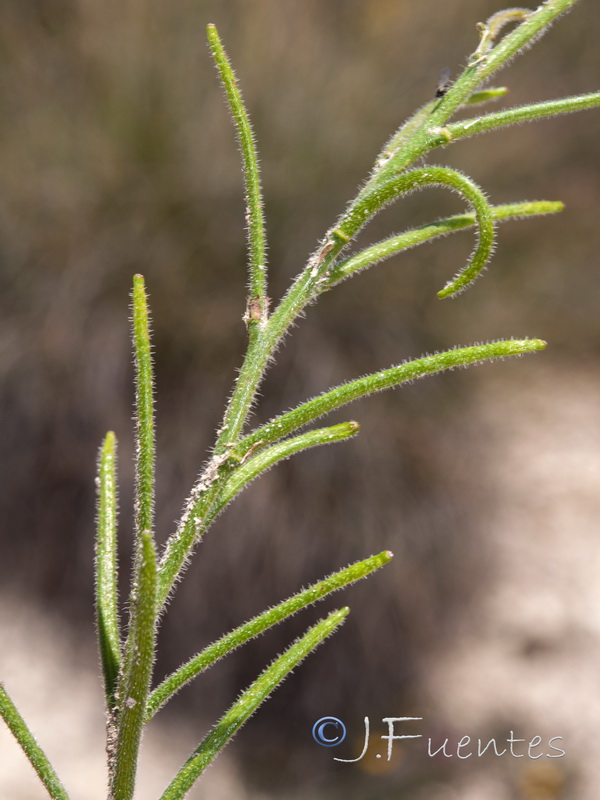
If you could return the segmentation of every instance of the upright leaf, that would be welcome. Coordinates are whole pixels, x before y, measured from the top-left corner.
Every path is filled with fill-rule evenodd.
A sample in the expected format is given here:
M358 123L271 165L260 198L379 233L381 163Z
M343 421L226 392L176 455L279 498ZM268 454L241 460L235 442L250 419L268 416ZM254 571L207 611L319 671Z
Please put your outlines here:
M96 616L107 707L109 711L113 708L121 658L121 647L119 625L117 583L118 574L117 555L117 498L116 475L116 436L110 431L106 436L100 452L98 466L98 499L96 557Z

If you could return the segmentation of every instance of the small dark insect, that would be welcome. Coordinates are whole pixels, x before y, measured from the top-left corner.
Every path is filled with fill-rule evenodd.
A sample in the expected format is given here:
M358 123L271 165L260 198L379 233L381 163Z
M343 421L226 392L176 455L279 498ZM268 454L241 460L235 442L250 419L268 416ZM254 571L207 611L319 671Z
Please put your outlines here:
M444 97L451 85L450 76L451 78L451 72L450 68L446 67L442 69L439 78L435 96L436 98L440 98Z

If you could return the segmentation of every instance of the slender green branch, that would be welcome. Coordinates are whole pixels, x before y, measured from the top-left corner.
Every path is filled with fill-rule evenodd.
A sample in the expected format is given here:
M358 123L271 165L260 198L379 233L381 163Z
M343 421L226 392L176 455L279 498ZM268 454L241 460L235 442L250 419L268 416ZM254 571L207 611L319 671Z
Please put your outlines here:
M349 209L327 233L320 247L296 281L276 311L277 319L272 327L275 346L296 316L310 300L315 276L326 274L330 266L338 257L348 240L347 232L344 228L347 217L363 204L364 198L372 193L374 184L383 183L402 172L431 149L449 141L445 126L452 114L467 102L482 82L488 78L507 61L530 44L545 31L554 19L574 5L577 0L547 0L514 30L506 36L492 49L483 56L473 60L438 102L433 101L427 104L408 120L392 138L377 160L373 173ZM343 232L343 238L335 237L338 231ZM451 291L451 287L446 287L445 291Z
M404 170L434 147L443 144L447 122L460 107L465 105L480 85L516 55L523 51L545 32L556 18L573 7L578 0L546 0L512 31L505 36L492 48L482 55L476 50L465 69L449 88L445 95L437 103L429 104L430 113L425 115L420 126L401 145L390 160L379 170L378 177L384 179L388 173ZM450 140L446 137L446 143Z
M324 285L322 291L328 290L347 278L377 263L401 252L453 232L474 226L476 222L475 213L451 216L414 229L408 230L398 235L390 237L364 249L344 260L335 264L330 270L328 282ZM564 207L563 203L547 201L527 201L519 203L509 204L490 207L492 217L497 222L560 212Z
M371 191L365 194L361 194L345 215L337 228L351 240L372 216L399 196L415 189L430 186L444 186L462 195L473 208L477 222L478 242L467 266L438 293L438 297L443 298L454 295L463 290L479 275L486 265L493 251L494 239L494 222L489 203L480 188L470 179L455 170L436 166L430 166L412 170L376 183ZM325 273L323 281L327 284L329 276Z
M356 434L359 428L358 423L351 422L313 431L263 451L252 457L252 453L260 447L260 443L255 443L254 450L250 450L239 457L227 455L228 463L221 476L215 471L214 480L205 475L188 502L186 510L176 532L170 539L160 564L158 601L159 609L163 607L181 569L189 556L191 550L214 519L237 494L254 479L275 464L298 452L319 445L340 441ZM227 472L231 473L227 479Z
M150 685L155 654L157 574L155 548L151 533L147 531L140 535L140 558L131 613L130 632L131 647L127 651L122 678L119 687L118 736L113 770L111 778L111 800L129 800L133 797L141 737Z
M431 124L443 125L451 115L477 87L481 83L501 68L516 55L522 52L548 30L554 20L574 6L578 0L546 0L534 10L515 28L490 49L482 53L480 44L471 57L469 65L447 93L430 120Z
M261 674L230 708L189 758L162 795L160 800L181 800L186 794L204 770L262 703L278 687L288 674L342 624L349 611L347 607L331 613L326 618L309 629L306 634L292 645L267 668Z
M17 741L44 785L52 800L69 800L68 795L46 755L40 747L20 713L9 696L3 684L0 683L0 713L7 726Z
M154 431L153 384L152 363L149 330L149 316L144 281L142 275L135 275L133 282L133 308L132 319L136 374L136 476L135 507L136 529L138 538L143 531L153 530L154 496L154 468L155 454Z
M373 214L374 189L386 191L401 173L429 150L440 144L440 135L448 142L448 135L444 127L449 118L474 95L478 86L509 59L534 41L554 19L573 5L577 0L548 0L493 47L472 57L466 69L448 89L444 97L428 104L418 111L390 141L392 148L398 147L383 165L377 165L372 175L348 210L327 233L321 243L274 312L258 338L251 340L218 436L213 456L186 503L182 522L169 542L161 563L161 600L166 599L195 543L205 527L223 484L235 466L231 459L232 454L242 458L246 454L238 442L262 378L275 350L299 314L320 292L332 267L349 242L348 232L343 226L360 205ZM459 279L442 290L442 295L449 294L469 281L483 265L485 253L491 248L490 226L494 224L489 208L486 220L484 203L480 202L480 220L484 235L466 272L460 274Z
M345 440L355 435L360 430L357 422L346 422L329 427L313 430L294 438L285 440L269 448L259 452L236 469L226 481L219 498L218 509L224 508L228 503L257 477L278 463L297 453L313 447Z
M288 618L302 609L318 601L331 593L365 577L388 563L394 557L390 551L386 551L356 563L331 575L319 582L283 601L225 635L195 656L170 675L150 694L147 711L147 721L151 718L183 687L204 671L237 648L266 630Z
M539 340L509 340L453 350L415 360L381 371L342 385L321 395L278 417L245 437L229 450L228 459L238 462L259 447L266 447L277 442L318 418L352 401L385 389L394 387L426 375L491 359L518 355L544 348L546 344ZM216 515L217 509L221 508L219 494L226 478L211 480L206 476L207 484L197 484L197 496L189 504L176 534L170 539L161 563L159 582L159 608L163 607L194 545Z
M444 133L439 135L436 144L445 145L450 140L454 141L459 139L511 125L527 121L531 121L561 114L570 113L600 107L600 92L587 94L517 107L485 115L481 117L463 120L447 125Z
M404 363L343 384L304 403L293 410L275 418L246 436L231 452L240 457L259 442L266 446L275 442L330 412L355 400L386 389L392 388L424 376L459 367L494 359L523 354L543 349L547 345L544 341L536 339L515 340L511 339L463 348L457 348Z
M410 143L417 130L427 122L433 111L439 104L439 98L427 103L420 108L397 130L386 144L376 159L374 168L361 193L368 189L379 178L383 167L397 154L401 147ZM506 87L490 88L472 93L465 101L464 105L478 105L492 101L504 96L508 91Z
M249 346L227 407L214 450L214 455L218 459L226 453L229 445L237 439L245 423L270 354L261 341L263 330L268 320L268 299L266 291L266 244L265 227L258 161L251 124L240 93L234 73L215 26L211 24L206 28L210 48L228 99L240 146L245 183L246 209L248 228L249 272L249 293L244 318L249 330Z
M379 175L374 173L368 183L326 236L324 242L308 263L273 313L264 335L265 350L271 353L299 314L328 284L331 269L341 252L374 215L403 194L422 187L440 185L462 194L475 209L479 235L477 247L467 267L439 293L444 297L462 290L483 269L493 247L493 221L488 202L480 188L471 180L455 170L436 166L421 168L400 174L388 165ZM394 157L389 163L396 162Z
M376 159L374 168L365 185L361 190L361 193L367 191L380 176L382 170L398 152L404 146L408 146L412 140L416 132L428 119L439 101L434 100L427 103L417 110L412 116L408 118L392 136Z
M263 448L275 443L320 417L358 398L411 381L422 376L486 360L530 352L544 348L545 344L539 340L508 340L452 350L412 361L381 371L342 385L313 399L293 410L276 418L245 437L237 444L229 449L227 456L229 464L239 462L259 447ZM220 505L219 495L227 477L218 478L216 466L214 475L205 475L203 481L197 484L176 533L170 538L160 565L159 578L158 607L163 608L174 585L190 554L193 547L215 516Z
M96 614L99 643L105 688L106 703L109 710L113 709L121 659L121 646L119 626L117 581L118 577L117 550L117 499L116 476L116 436L110 431L106 436L100 452L98 464L98 501L96 555Z
M268 300L266 294L266 258L265 227L258 161L251 124L242 99L234 73L215 26L211 24L207 26L207 35L211 51L227 96L241 150L244 175L248 228L249 268L250 275L249 286L249 294L245 319L249 327L250 336L256 335L261 324L265 324L268 313Z
M493 250L495 221L555 212L563 208L561 203L531 202L491 207L480 187L461 173L441 166L415 166L430 150L458 139L522 121L600 106L600 93L514 108L450 124L456 110L502 97L506 88L479 89L494 73L541 35L555 19L578 0L545 0L534 10L515 8L500 11L478 25L480 41L462 73L451 83L443 79L434 99L422 106L390 138L356 197L329 230L274 312L269 316L266 267L266 236L258 161L251 125L230 63L214 25L207 26L209 45L226 93L242 155L248 228L249 287L245 316L249 334L248 347L211 456L184 507L183 515L157 566L154 539L154 434L153 381L147 304L143 278L135 275L133 290L133 331L136 371L135 561L130 599L130 619L125 646L121 649L117 596L116 521L116 441L113 433L107 434L99 460L96 610L109 717L108 741L111 800L133 800L142 727L183 686L229 652L308 605L383 566L392 556L388 551L339 571L236 628L190 659L150 693L158 616L201 535L228 503L255 478L280 461L310 447L346 439L358 431L358 424L350 422L295 435L300 428L352 401L432 373L542 349L546 344L540 340L509 340L447 351L388 368L333 388L242 437L257 390L276 349L302 310L322 293L357 272L410 247L463 228L476 227L476 246L465 268L437 294L443 298L466 288L484 270ZM184 764L162 795L162 800L181 800L210 762L292 669L344 621L348 608L330 614L287 649L242 694ZM403 194L430 186L443 186L459 193L472 207L472 213L453 216L388 238L341 261L343 252L373 216ZM0 711L54 798L66 800L64 789L1 685ZM515 22L517 27L504 36L505 28Z
M374 180L381 181L397 175L434 147L440 145L440 135L447 121L458 108L465 104L481 83L513 56L528 45L548 27L554 19L574 5L577 0L548 0L486 54L469 65L440 101L428 104L409 121L410 135L401 134L398 150L381 168L377 167L358 197L359 203L372 189ZM322 242L275 311L258 346L249 348L227 411L215 449L215 456L220 457L235 443L243 427L266 367L275 349L297 316L318 292L315 283L337 259L348 242L347 236L340 228L347 218L345 213L328 232ZM442 291L452 292L452 285ZM351 209L356 208L356 202L351 205Z
M218 466L213 468L212 461L200 481L196 483L186 503L185 508L176 530L169 538L160 561L158 576L157 608L159 613L164 609L170 595L196 544L213 518L211 512L217 502L225 478L218 475Z

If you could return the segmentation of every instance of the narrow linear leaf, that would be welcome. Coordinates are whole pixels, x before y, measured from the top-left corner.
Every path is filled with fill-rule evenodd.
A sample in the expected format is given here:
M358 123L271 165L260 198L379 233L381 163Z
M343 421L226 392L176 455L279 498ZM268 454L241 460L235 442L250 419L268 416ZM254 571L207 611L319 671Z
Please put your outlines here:
M576 4L577 0L546 0L537 9L517 8L502 10L492 15L485 24L479 26L481 34L480 42L470 61L480 65L482 72L486 75L495 70L536 40L547 31L553 20ZM500 42L495 41L504 26L515 22L520 23L513 31L503 37Z
M464 290L483 270L492 254L494 242L494 223L490 205L481 189L468 177L455 170L437 166L428 166L406 172L376 183L371 191L364 195L359 195L358 201L353 204L338 225L338 229L350 240L373 216L390 203L406 193L429 186L442 186L456 192L466 199L473 209L477 223L477 243L467 265L438 293L438 297L443 298L454 295Z
M532 13L532 9L522 8L511 8L509 9L504 9L494 14L488 19L486 23L481 23L477 26L480 32L480 42L477 49L471 58L471 61L477 61L482 59L484 55L488 53L497 42L497 39L503 28L516 22L522 22L528 19Z
M259 168L252 127L237 84L236 78L215 26L211 24L206 28L210 48L224 88L227 96L241 150L245 185L248 231L249 267L249 294L246 319L251 331L261 323L266 321L268 311L266 293L266 260L265 227Z
M600 107L600 92L592 93L511 108L479 117L463 120L447 125L443 133L439 135L434 145L444 145L451 141L460 139L515 124L532 121L557 115L592 109Z
M334 573L321 581L283 601L225 635L192 658L164 680L150 695L148 702L147 721L152 717L184 686L223 657L269 628L283 621L302 609L318 601L331 593L365 577L386 564L392 559L393 555L390 551L385 551Z
M248 227L249 275L249 290L244 317L249 333L249 346L224 415L218 438L214 448L214 455L219 458L226 452L229 445L236 440L245 423L270 354L260 340L268 321L266 238L263 204L258 161L251 124L240 93L234 73L215 26L211 24L206 27L209 46L227 96L241 150L246 200L246 216ZM173 548L169 542L169 559L177 555L178 545ZM195 537L192 531L188 547L192 546ZM183 533L180 528L175 536L179 538ZM178 562L177 571L181 568L182 562ZM174 566L174 561L169 561L170 566Z
M268 450L263 450L253 457L250 451L237 459L239 464L228 478L215 482L212 486L192 497L175 534L169 541L159 567L159 585L158 600L159 608L163 607L174 584L193 547L197 544L203 533L215 518L240 491L260 474L278 462L287 458L298 452L318 445L332 443L346 439L357 433L359 426L354 422L349 422L323 429L316 430L282 443ZM261 444L257 442L254 447L255 451Z
M286 459L299 452L318 446L343 441L357 434L359 430L359 424L352 421L325 428L313 430L294 438L286 440L256 454L235 470L225 483L219 499L219 509L223 508L242 490L257 477L277 463Z
M349 277L377 263L403 251L456 231L471 227L476 224L475 214L471 213L448 217L385 239L336 264L331 268L328 281L323 288L324 292ZM493 219L497 222L556 213L563 210L564 204L560 202L546 201L528 201L519 203L491 206L490 209Z
M136 472L135 505L136 531L139 537L143 531L151 531L153 527L154 497L154 472L155 452L154 431L153 376L149 329L149 315L143 275L135 275L133 281L133 290L132 294L133 304L132 323L136 373Z
M241 695L216 725L186 762L162 795L160 800L181 800L204 770L256 710L282 682L288 674L342 624L349 611L347 607L332 613L326 618L312 627L269 666Z
M531 352L545 348L545 343L540 340L509 340L462 348L458 348L404 363L344 384L301 405L297 408L280 416L249 434L228 451L228 458L239 462L259 446L265 447L281 440L318 418L352 401L379 391L397 386L423 376L483 361ZM169 541L161 562L159 577L159 608L163 608L176 581L188 558L195 543L213 518L219 503L219 494L226 479L210 483L211 478L207 475L206 482L197 484L196 499L192 496L176 532Z
M505 96L508 92L508 87L498 87L496 88L490 88L474 92L466 101L465 105L479 105L497 100Z
M111 779L112 796L117 800L131 800L134 790L139 748L150 686L155 652L157 574L155 548L151 533L146 531L141 534L139 566L132 605L129 635L130 639L119 689L118 733L115 759Z
M378 391L408 382L425 375L489 359L521 354L544 348L545 344L539 340L509 340L472 347L455 349L402 364L345 384L322 395L277 418L250 434L229 450L228 457L240 461L259 445L265 447L279 441L310 422L351 401ZM178 577L199 537L223 505L219 503L219 494L223 484L216 482L210 485L198 484L197 500L189 504L175 534L169 541L161 562L159 576L159 608L163 608ZM520 211L527 213L526 207Z
M249 434L232 450L239 458L260 440L265 445L273 443L326 414L352 401L386 389L392 388L424 376L493 359L519 355L544 349L546 345L544 341L537 339L514 340L510 339L462 348L457 348L409 361L397 366L380 371L341 385L302 404L295 409L280 416Z
M448 92L440 109L440 121L436 124L443 124L466 98L473 93L475 88L515 56L522 53L548 30L554 20L575 5L578 0L546 0L535 9L530 11L517 27L506 35L492 48L483 52L481 42L471 58L468 66L461 77Z
M109 432L106 436L100 452L98 464L98 499L96 557L96 614L101 660L104 680L107 709L113 709L121 658L121 646L119 626L117 580L118 576L117 553L117 498L116 475L116 438L114 432Z
M23 718L9 696L3 684L0 683L0 713L7 726L19 744L53 800L70 800L68 795L46 755L38 744Z

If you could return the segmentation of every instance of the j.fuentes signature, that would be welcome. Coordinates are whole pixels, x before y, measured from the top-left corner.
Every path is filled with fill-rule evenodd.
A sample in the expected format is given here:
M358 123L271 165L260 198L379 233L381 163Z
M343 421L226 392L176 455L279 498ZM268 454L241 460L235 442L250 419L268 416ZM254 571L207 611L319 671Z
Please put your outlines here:
M421 717L386 717L381 720L387 727L387 733L377 737L387 743L387 761L391 760L395 741L423 739L426 743L426 752L429 757L442 756L448 758L456 757L463 760L488 754L500 757L506 755L515 758L528 758L534 760L541 758L563 758L567 752L554 744L562 742L562 736L553 736L546 742L537 734L529 740L516 737L512 730L505 740L490 739L484 740L465 735L456 742L451 743L449 738L444 739L441 743L417 733L399 733L396 726L402 723L423 721ZM312 734L315 741L323 747L336 747L345 740L347 732L344 724L339 718L328 716L320 719L313 725ZM359 761L366 755L370 744L370 729L369 716L364 717L364 743L361 754L356 758L349 759L334 757L336 761L351 763ZM383 753L377 753L375 758L383 758Z

